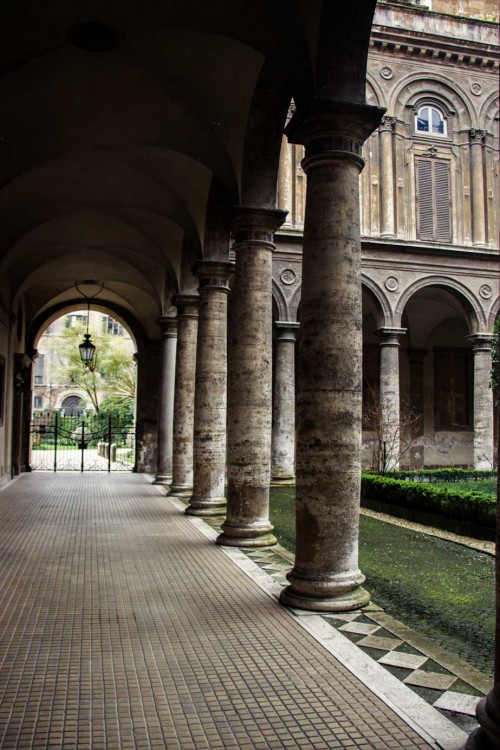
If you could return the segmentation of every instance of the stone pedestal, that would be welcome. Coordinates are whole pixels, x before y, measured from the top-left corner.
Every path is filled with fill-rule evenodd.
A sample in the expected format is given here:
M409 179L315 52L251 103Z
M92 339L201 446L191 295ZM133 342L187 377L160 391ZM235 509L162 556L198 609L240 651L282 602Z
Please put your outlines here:
M173 425L175 374L176 351L177 341L177 320L172 317L165 316L158 319L162 338L161 365L161 373L159 399L157 460L157 471L154 482L156 484L170 484L172 477Z
M193 489L193 446L196 351L198 315L198 305L199 299L197 295L179 294L172 299L172 304L177 307L178 334L175 379L175 389L173 435L172 481L170 488L169 495L180 497L191 497Z
M361 257L359 216L359 173L364 163L361 157L362 143L378 124L383 111L375 107L316 99L307 110L298 109L286 130L291 141L305 144L304 167L308 180L304 237L297 409L296 501L297 529L295 566L288 576L290 584L281 594L281 603L310 610L334 611L356 609L368 603L370 596L361 586L365 578L358 568L358 536L361 469L362 342Z
M400 397L399 374L399 348L401 336L405 334L406 329L381 328L376 331L380 339L380 395L379 399L380 429L383 444L380 471L399 471L400 455Z
M294 465L295 461L295 351L296 331L299 327L299 323L287 321L276 321L275 356L274 391L273 425L272 440L272 481L288 481L293 479L295 475Z
M475 246L486 247L486 242L485 187L484 186L484 167L483 162L485 131L473 129L470 132L471 174L472 216L472 227L473 243Z
M475 334L467 338L473 343L474 363L474 469L479 470L491 470L493 466L493 392L489 386L491 375L492 360L491 355L491 334Z
M200 301L196 365L196 381L194 421L194 469L193 494L186 512L190 515L206 516L220 514L225 508L226 418L227 374L227 297L229 290L229 277L234 269L234 264L215 261L198 261L192 271L198 275Z
M283 211L241 207L237 211L232 227L236 257L236 266L231 301L231 313L229 325L227 469L228 475L227 516L217 543L231 546L260 547L276 543L269 519L269 499L272 410L272 254L274 249L273 234L287 216Z
M381 220L380 233L382 238L395 238L395 195L394 186L395 182L393 148L393 134L396 122L396 117L384 116L381 124L379 128L380 134L381 168L380 182L381 194L380 210L381 216Z

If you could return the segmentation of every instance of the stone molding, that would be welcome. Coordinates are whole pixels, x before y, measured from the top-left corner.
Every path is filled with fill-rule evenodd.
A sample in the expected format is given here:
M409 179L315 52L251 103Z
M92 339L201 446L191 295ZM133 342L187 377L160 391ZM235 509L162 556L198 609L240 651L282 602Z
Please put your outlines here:
M397 117L393 116L388 116L384 115L382 118L381 123L379 127L379 132L394 132L395 127L397 122Z
M184 317L198 318L199 296L192 294L184 294L180 293L172 297L172 303L177 309L177 318Z
M176 317L168 316L160 316L157 321L159 326L160 326L161 336L163 339L168 338L177 338L177 329L178 325Z
M355 162L361 168L365 165L361 153L363 143L379 124L386 109L364 104L320 99L316 98L296 111L292 119L285 129L289 142L305 145L305 157L301 165L305 172L318 165L333 161L346 160Z
M388 346L399 347L401 337L407 333L407 328L396 328L382 327L375 331L376 335L380 337L380 346Z
M469 132L471 145L477 144L481 145L485 141L486 135L486 130L472 128Z
M470 335L465 338L472 343L474 352L479 351L491 351L492 342L493 334L485 333L478 333Z
M260 243L269 244L274 250L274 233L284 222L288 213L281 210L247 206L237 206L231 224L231 230L234 240L233 250L237 252L238 244L242 243Z
M235 269L235 264L231 262L225 262L213 260L200 260L195 262L192 269L193 274L199 277L199 285L198 289L199 293L210 291L222 291L227 293L230 291L229 284L229 280Z
M280 320L275 322L276 334L277 340L281 341L285 341L296 342L296 333L300 328L300 323L293 321L284 321Z

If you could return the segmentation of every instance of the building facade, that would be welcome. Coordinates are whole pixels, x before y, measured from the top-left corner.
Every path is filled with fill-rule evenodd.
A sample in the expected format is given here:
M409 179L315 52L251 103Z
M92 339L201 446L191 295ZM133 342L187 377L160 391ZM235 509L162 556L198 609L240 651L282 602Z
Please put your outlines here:
M499 309L498 256L499 218L498 162L498 31L495 3L440 3L380 3L376 10L368 58L367 101L386 110L379 127L364 143L365 166L360 178L362 246L364 397L363 463L367 467L429 467L458 465L490 470L494 465L493 400L489 386L491 334ZM273 268L276 365L274 477L293 475L293 421L292 390L295 329L300 316L302 246L307 178L302 168L303 146L283 142L278 189L278 206L289 213L279 234ZM281 363L287 357L286 374Z

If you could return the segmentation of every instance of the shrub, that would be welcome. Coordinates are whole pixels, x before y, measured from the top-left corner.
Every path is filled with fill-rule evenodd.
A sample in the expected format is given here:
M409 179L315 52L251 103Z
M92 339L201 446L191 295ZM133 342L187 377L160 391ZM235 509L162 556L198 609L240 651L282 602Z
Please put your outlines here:
M362 497L379 502L434 514L453 519L461 522L494 529L496 518L496 499L483 493L456 491L452 489L442 489L419 483L415 480L409 481L391 477L365 473L362 478Z
M414 470L391 472L384 475L391 478L422 483L465 481L471 481L494 478L497 478L497 471L482 471L457 468L443 468L434 470Z

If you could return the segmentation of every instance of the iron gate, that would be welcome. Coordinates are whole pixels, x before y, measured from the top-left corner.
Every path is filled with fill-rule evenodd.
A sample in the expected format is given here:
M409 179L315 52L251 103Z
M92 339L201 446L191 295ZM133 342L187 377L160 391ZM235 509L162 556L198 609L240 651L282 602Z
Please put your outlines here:
M31 464L32 471L133 471L135 464L135 427L122 420L117 415L65 416L58 412L48 412L32 418L30 432Z

